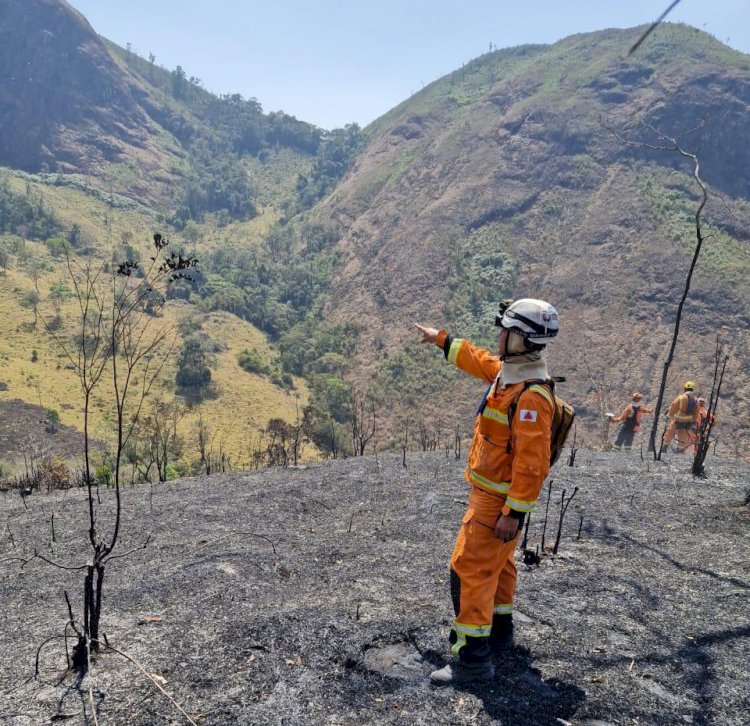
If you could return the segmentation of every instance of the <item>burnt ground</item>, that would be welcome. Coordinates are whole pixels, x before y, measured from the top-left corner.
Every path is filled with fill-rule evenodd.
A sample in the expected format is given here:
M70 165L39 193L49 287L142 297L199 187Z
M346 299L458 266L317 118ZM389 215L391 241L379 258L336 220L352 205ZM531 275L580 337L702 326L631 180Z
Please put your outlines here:
M24 472L23 458L25 454L29 464L36 462L47 456L57 456L63 459L79 459L83 446L83 434L73 427L60 424L53 431L48 428L45 408L19 400L0 397L0 460L9 463L15 463L18 475Z
M392 454L312 465L307 468L236 473L126 490L120 554L154 536L147 548L109 564L102 626L110 643L139 661L200 724L682 724L748 724L750 717L750 510L745 504L749 465L729 460L711 460L709 480L693 480L686 461L643 463L638 455L579 453L576 467L556 466L547 542L554 539L560 490L580 487L568 513L559 555L544 557L539 567L520 567L516 651L498 663L498 677L493 684L461 690L431 688L426 673L444 662L451 615L446 566L466 497L461 464L439 453L409 454L407 468ZM12 493L0 494L0 723L7 724L87 723L84 708L90 682L100 724L178 724L187 722L130 661L110 653L101 656L80 692L70 688L72 679L53 685L65 665L61 639L53 640L41 652L41 678L32 681L36 649L45 639L62 634L67 615L62 591L68 590L78 612L83 576L34 560L25 565L7 558L30 556L34 547L63 562L83 561L86 520L83 492L76 490L21 499ZM532 546L538 543L542 516L535 515L530 530ZM53 512L56 543L49 545Z

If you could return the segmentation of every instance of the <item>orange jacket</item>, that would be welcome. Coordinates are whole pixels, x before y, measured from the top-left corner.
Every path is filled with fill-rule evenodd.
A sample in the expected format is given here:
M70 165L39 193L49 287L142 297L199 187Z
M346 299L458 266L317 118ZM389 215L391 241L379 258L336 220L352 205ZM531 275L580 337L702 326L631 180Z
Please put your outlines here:
M693 394L683 393L676 397L671 404L668 411L668 416L679 423L693 423L696 419L698 411L697 399ZM689 410L689 398L693 398L693 407L692 412L687 411Z
M633 403L627 405L620 415L611 419L611 422L616 423L624 423L632 416L634 405ZM643 406L637 406L636 419L633 428L635 432L639 431L641 421L643 414L649 413L653 413L653 409Z
M477 347L466 340L449 338L446 332L441 330L435 343L443 349L449 362L470 374L492 385L476 418L465 477L471 485L505 498L504 514L532 512L549 469L551 430L554 406L549 388L544 385L533 385L524 390L524 382L502 387L496 379L502 367L498 356ZM522 390L513 418L509 423L507 414L512 403Z
M698 406L698 410L695 418L694 427L696 430L700 431L704 424L705 421L712 426L717 423L716 417L709 413L708 409L704 406Z

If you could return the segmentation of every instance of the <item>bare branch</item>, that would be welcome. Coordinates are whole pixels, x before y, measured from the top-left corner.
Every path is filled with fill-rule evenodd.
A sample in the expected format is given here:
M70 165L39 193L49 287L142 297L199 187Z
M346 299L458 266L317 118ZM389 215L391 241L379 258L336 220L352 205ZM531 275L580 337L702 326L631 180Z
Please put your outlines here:
M625 57L628 58L636 51L645 40L663 21L670 12L678 5L681 0L674 0L659 17L639 38L631 47Z
M80 566L71 566L63 565L47 558L39 553L35 553L34 557L30 559L36 558L59 569L70 571L79 571L84 570L89 566L85 564Z
M134 658L121 650L107 643L106 648L120 655L137 667L155 686L175 707L187 720L193 726L198 726L196 723L180 706L145 668L145 667Z
M109 556L104 555L106 558L106 562L110 562L118 559L127 557L133 554L146 548L152 539L152 535L150 533L145 542L141 545L132 549L127 552L121 554ZM104 558L101 560L104 562Z

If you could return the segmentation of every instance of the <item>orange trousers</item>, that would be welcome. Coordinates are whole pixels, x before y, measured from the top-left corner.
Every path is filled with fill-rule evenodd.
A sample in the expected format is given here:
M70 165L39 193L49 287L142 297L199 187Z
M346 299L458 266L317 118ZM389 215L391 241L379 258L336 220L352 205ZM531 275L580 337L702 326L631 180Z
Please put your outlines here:
M684 453L689 449L692 443L691 428L677 428L677 422L672 418L668 427L663 440L664 445L669 445L675 436L676 435L680 450Z
M517 573L514 556L521 529L512 541L504 542L494 537L494 526L500 516L505 500L472 486L467 509L455 545L450 565L451 571L453 603L456 616L451 640L453 644L451 649L454 654L459 654L470 638L489 638L494 614L511 614L516 587Z

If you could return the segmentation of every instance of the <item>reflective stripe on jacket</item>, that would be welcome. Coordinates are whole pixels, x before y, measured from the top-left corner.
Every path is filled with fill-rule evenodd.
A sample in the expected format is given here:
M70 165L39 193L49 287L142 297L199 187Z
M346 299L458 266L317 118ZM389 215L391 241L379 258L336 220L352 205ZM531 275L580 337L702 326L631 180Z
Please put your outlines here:
M690 424L694 422L698 413L698 406L694 395L683 393L673 400L669 408L668 413L669 417L674 419L677 423ZM693 400L693 411L689 412L691 397Z
M447 360L462 370L492 385L476 418L465 478L470 484L506 499L506 506L517 512L532 512L535 506L545 478L549 471L551 431L554 406L552 396L546 385L531 385L525 391L523 382L502 387L497 379L502 366L498 356L477 347L465 339L451 339L444 330L439 332L436 344L444 350ZM509 408L521 391L512 422L507 421Z

